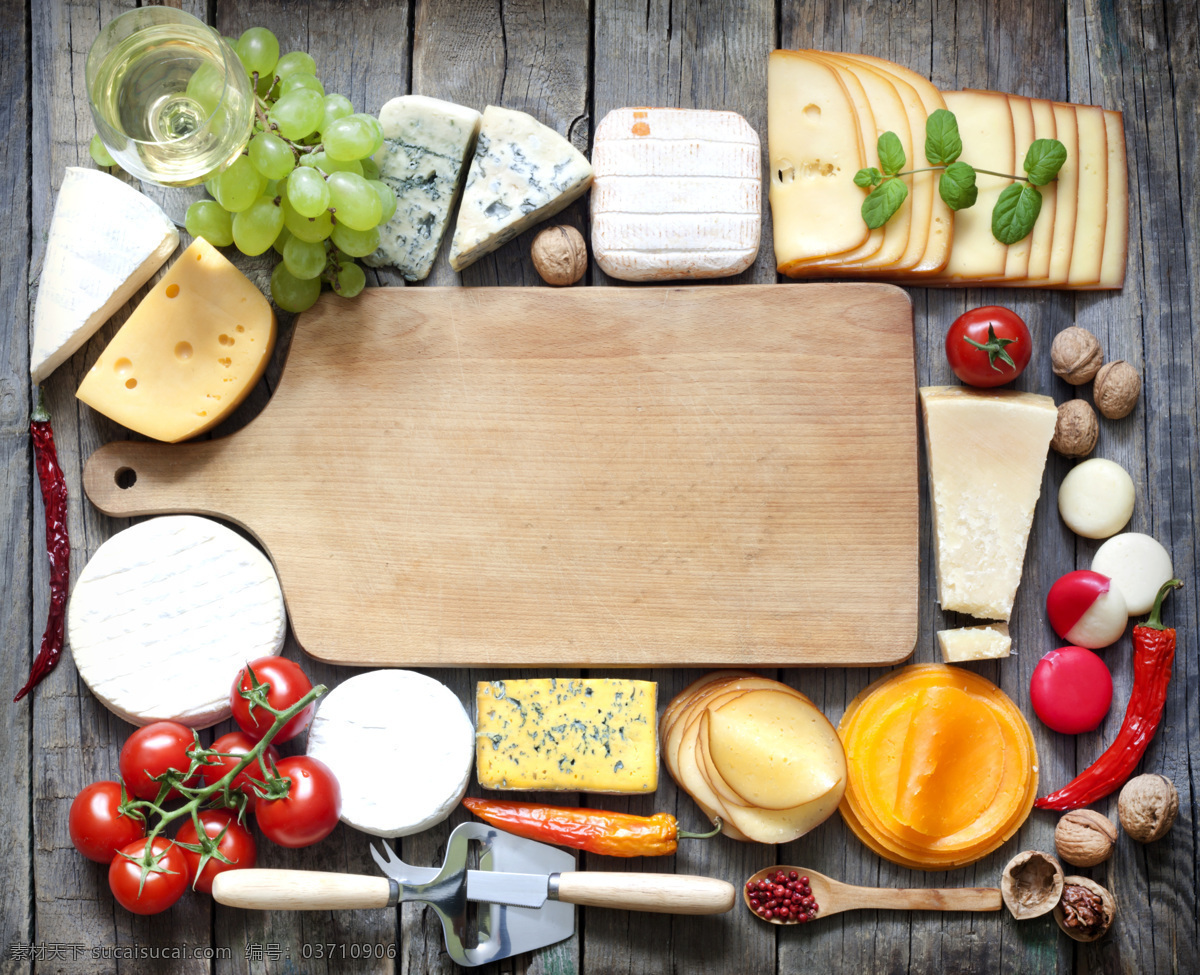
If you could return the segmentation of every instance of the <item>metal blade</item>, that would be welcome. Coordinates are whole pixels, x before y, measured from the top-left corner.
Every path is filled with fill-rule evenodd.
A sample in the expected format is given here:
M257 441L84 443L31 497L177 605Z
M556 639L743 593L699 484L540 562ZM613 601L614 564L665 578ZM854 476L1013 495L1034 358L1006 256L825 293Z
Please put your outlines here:
M467 874L467 898L471 901L487 902L527 908L541 908L547 899L549 876L544 874L530 874L469 870Z

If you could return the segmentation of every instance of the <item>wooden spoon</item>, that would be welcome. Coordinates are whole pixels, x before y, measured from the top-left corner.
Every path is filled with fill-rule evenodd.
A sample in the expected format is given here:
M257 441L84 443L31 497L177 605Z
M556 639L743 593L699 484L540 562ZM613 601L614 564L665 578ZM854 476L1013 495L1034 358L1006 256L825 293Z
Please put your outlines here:
M918 888L914 889L861 887L842 883L810 869L798 866L780 865L763 869L753 874L746 883L768 879L780 870L787 874L795 870L799 876L807 876L818 910L814 920L845 911L863 909L961 911L998 911L1002 905L1000 888ZM773 924L782 925L799 924L799 920L764 919ZM747 907L751 907L745 884L741 894Z

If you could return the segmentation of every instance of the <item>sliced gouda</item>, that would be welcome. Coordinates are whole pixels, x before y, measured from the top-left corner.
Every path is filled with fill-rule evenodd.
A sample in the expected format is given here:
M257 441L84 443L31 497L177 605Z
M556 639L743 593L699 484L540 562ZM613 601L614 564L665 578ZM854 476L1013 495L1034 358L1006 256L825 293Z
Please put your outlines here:
M1023 163L1030 147L1036 137L1032 106L1029 99L1011 95L1007 95L1014 131L1014 173L1024 172ZM1033 236L1032 232L1008 247L1003 276L1010 281L1019 281L1027 277ZM1046 210L1044 194L1042 210L1039 214L1038 223L1042 220Z
M1103 110L1093 106L1075 106L1075 113L1078 125L1078 200L1074 241L1067 283L1074 287L1099 284L1104 249L1104 241L1107 218L1108 189L1107 185L1108 137Z
M1055 102L1053 108L1058 140L1066 147L1067 157L1058 174L1054 233L1050 256L1048 273L1044 283L1048 288L1067 285L1076 230L1076 218L1078 206L1079 158L1078 124L1074 106Z
M1116 111L1104 111L1107 136L1108 174L1107 220L1099 286L1103 288L1123 288L1127 262L1129 213L1127 159L1122 114Z
M1049 274L1051 251L1057 219L1059 183L1057 179L1039 188L1043 198L1042 209L1031 235L1028 267L1026 273L1027 280L1032 284L1045 280ZM1058 139L1053 104L1045 99L1031 99L1030 103L1034 124L1034 139Z

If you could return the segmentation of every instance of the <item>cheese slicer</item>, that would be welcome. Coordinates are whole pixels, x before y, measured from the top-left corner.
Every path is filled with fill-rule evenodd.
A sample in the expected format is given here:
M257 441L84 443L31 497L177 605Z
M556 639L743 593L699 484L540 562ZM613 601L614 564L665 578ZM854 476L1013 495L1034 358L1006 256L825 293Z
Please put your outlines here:
M449 956L461 966L477 966L556 943L574 934L574 904L663 913L714 914L730 911L737 893L730 883L712 878L663 874L576 871L574 855L534 841L516 837L485 824L470 822L457 826L449 836L444 864L438 869L405 864L384 842L382 854L373 845L370 851L386 877L265 869L234 870L216 876L212 896L223 905L260 910L315 910L383 908L410 901L428 902L441 919ZM469 921L469 903L480 904L474 924ZM468 867L475 857L479 867Z

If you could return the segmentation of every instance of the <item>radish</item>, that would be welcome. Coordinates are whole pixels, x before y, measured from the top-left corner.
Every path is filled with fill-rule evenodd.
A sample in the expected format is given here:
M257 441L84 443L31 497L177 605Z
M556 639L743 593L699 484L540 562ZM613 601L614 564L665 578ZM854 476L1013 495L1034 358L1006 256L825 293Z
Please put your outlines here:
M1050 623L1057 634L1075 645L1090 649L1106 647L1116 642L1123 634L1128 618L1126 602L1120 590L1113 585L1110 578L1090 570L1076 570L1061 577L1051 587L1047 597L1047 609Z

